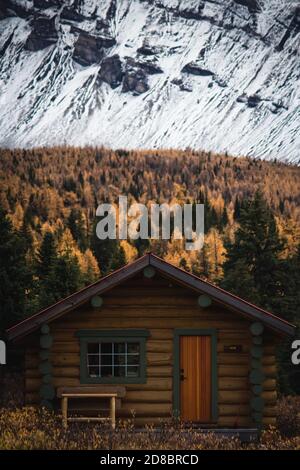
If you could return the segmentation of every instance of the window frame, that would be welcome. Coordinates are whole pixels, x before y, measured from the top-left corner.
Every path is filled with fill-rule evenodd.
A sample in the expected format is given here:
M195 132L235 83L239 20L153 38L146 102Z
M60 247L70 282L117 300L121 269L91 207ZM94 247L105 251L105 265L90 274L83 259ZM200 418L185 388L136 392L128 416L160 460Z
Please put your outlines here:
M150 333L146 330L127 330L80 330L74 334L79 338L80 344L80 383L83 384L133 384L146 383L146 340ZM138 377L90 377L88 373L87 356L88 350L87 343L96 343L103 342L104 339L107 342L130 342L139 343L140 353L140 373Z

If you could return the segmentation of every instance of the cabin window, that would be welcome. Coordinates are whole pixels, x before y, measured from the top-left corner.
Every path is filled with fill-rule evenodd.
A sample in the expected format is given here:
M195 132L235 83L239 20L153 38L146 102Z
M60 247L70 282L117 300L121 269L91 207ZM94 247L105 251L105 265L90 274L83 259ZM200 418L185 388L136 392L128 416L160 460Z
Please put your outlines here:
M77 333L80 338L80 348L81 362L80 367L81 383L141 383L146 381L146 339L148 332L144 330L127 330L123 331L117 330L114 332L113 330L95 331L84 330Z
M119 341L113 342L102 341L95 343L90 341L87 345L87 361L88 377L93 378L100 377L104 378L121 377L140 377L140 343L138 342Z

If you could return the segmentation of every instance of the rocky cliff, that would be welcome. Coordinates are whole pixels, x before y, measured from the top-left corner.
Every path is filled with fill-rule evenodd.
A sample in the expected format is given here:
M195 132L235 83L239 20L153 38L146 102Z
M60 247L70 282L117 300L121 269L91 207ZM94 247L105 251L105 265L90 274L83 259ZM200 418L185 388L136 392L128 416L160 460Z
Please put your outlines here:
M102 144L115 147L190 147L299 162L300 158L300 93L299 89L300 65L300 5L298 1L279 0L6 0L1 0L0 9L0 145L9 147L65 144Z

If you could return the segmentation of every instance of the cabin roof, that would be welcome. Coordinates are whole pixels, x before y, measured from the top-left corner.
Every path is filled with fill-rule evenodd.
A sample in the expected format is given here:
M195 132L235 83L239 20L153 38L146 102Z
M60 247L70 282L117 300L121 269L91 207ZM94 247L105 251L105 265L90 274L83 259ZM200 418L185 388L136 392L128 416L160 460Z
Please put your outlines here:
M143 270L146 266L151 266L162 274L184 286L200 294L207 294L215 301L254 321L260 321L273 330L284 335L294 335L295 331L295 326L277 316L234 295L215 285L181 269L169 263L152 253L147 253L141 257L86 287L18 323L6 331L9 340L14 340L19 339L37 330L42 324L50 322L78 307L95 295L101 294L107 291L131 278Z

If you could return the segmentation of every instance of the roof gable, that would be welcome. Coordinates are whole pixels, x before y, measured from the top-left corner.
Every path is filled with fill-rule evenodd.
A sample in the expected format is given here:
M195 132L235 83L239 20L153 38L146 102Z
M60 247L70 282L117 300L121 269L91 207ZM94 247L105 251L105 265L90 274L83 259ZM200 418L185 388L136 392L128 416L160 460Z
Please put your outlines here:
M152 266L161 273L166 275L170 278L184 286L197 292L211 296L213 300L226 306L238 313L254 321L260 321L273 330L279 333L289 335L293 335L295 331L295 327L286 321L206 281L194 275L172 265L152 253L148 253L135 261L104 277L92 284L26 319L7 330L7 336L9 340L13 340L18 339L27 335L38 329L42 324L50 322L81 305L95 295L101 294L107 291L131 278L148 266Z

